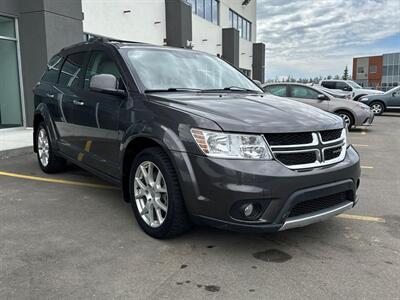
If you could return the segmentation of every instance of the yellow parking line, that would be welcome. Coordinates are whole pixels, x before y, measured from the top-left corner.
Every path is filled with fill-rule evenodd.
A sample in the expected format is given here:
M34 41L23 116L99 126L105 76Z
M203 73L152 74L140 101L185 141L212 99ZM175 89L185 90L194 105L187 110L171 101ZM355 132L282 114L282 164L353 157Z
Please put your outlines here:
M372 166L361 166L362 169L374 169L374 167Z
M106 189L118 190L119 188L114 186L108 185L97 184L74 181L59 179L55 179L42 177L32 176L14 173L0 171L0 176L5 176L23 179L39 181L53 183L71 185L89 187L95 188Z
M336 216L336 217L346 219L356 220L361 221L365 221L374 222L385 223L385 219L377 217L366 216L347 214L341 214Z

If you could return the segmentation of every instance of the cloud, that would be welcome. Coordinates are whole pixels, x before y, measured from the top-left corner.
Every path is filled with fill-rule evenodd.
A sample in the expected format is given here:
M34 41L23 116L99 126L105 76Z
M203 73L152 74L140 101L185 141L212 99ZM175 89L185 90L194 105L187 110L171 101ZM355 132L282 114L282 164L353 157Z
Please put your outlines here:
M258 41L266 43L266 61L267 79L282 75L303 76L314 76L332 74L341 74L346 64L351 68L352 57L363 55L379 55L386 51L394 52L396 49L382 47L377 43L383 39L397 35L397 48L400 48L400 0L294 0L290 1L282 0L257 0L258 9L257 36Z

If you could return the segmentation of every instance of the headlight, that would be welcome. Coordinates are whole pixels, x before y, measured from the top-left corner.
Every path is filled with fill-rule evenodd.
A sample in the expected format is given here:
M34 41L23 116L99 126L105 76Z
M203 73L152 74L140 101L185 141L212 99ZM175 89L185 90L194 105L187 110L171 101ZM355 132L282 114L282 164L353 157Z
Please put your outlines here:
M266 160L272 160L272 155L267 144L262 135L249 135L235 134L220 132L209 131L198 129L191 129L191 133L197 144L204 154L211 157L243 159Z

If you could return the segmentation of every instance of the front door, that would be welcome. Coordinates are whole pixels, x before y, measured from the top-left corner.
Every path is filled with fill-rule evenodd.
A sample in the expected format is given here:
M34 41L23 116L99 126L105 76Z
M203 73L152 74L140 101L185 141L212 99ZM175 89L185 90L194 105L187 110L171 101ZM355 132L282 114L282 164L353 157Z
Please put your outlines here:
M291 99L307 104L308 104L326 111L328 111L329 107L329 101L325 100L322 100L318 99L319 92L313 89L304 86L296 85L290 85L290 92L289 94Z
M391 108L400 108L400 87L396 89L390 94L387 102L387 106Z

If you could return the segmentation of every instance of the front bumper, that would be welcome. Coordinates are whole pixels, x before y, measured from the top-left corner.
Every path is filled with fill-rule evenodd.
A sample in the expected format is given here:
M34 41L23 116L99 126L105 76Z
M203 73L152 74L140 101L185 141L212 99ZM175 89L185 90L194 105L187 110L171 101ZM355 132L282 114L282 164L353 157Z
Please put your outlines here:
M354 206L357 200L356 195L360 174L359 157L354 148L348 147L345 159L342 162L329 166L308 170L298 171L290 170L277 161L262 161L240 160L218 159L178 152L173 153L176 166L179 171L181 186L187 208L194 221L198 223L205 223L220 228L238 231L265 232L277 231L307 225L330 217ZM344 191L349 197L339 205L296 217L289 217L290 212L295 205L302 202L336 194ZM256 201L262 203L264 208L261 215L255 220L249 221L236 218L232 216L232 209L237 203Z
M374 114L370 109L369 111L365 110L358 110L355 115L355 126L372 126L372 125L374 118Z
M363 123L363 126L371 126L373 122L374 118L374 113L371 111L370 111L368 116L365 119Z

